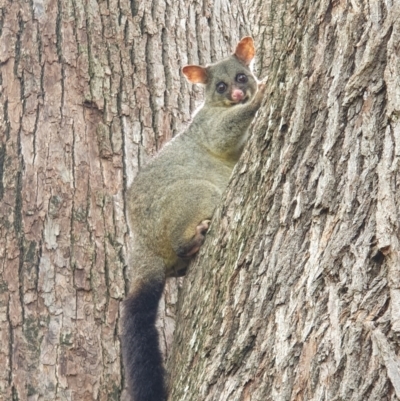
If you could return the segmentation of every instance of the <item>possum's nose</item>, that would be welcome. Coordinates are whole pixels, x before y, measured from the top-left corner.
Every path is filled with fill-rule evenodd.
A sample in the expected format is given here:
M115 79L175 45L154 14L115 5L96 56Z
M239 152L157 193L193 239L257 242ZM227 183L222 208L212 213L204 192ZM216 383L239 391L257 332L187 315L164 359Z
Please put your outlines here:
M234 89L232 92L231 97L232 95L232 100L236 102L240 102L244 97L244 92L242 90L238 89Z

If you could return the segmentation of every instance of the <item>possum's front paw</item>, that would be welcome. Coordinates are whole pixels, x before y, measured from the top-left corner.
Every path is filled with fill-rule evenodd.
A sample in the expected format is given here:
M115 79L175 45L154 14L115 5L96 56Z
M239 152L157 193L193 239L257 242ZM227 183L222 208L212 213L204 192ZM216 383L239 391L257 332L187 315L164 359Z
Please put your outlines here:
M255 101L261 104L261 102L264 97L266 90L267 85L268 77L264 77L258 84L258 90L255 97Z

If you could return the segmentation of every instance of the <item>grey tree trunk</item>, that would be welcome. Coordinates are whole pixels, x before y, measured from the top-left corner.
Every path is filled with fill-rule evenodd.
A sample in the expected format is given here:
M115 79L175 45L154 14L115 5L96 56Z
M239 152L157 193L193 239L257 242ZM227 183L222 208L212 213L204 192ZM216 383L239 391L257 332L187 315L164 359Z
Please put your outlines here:
M169 364L171 400L233 401L326 400L400 400L400 195L400 11L398 2L381 0L341 2L300 0L289 2L270 0L255 3L250 0L244 4L259 48L258 66L268 75L267 97L255 122L247 148L235 172L225 200L216 211L207 240L184 283L173 351Z
M189 0L180 2L111 0L107 1L55 0L14 1L0 0L0 362L0 400L122 400L124 383L120 353L118 324L120 315L119 304L125 295L132 272L126 262L128 229L125 216L124 192L138 170L162 145L185 126L201 98L201 93L195 88L190 98L187 85L180 73L180 67L188 62L204 62L218 59L229 51L245 29L240 5L236 2L212 4ZM171 281L169 295L163 303L162 324L165 347L172 335L176 284Z

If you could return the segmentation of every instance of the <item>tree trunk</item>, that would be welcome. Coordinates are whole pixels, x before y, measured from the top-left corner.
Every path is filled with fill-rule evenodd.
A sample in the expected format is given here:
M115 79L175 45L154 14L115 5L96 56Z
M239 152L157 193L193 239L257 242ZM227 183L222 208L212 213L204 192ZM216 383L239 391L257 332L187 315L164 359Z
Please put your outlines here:
M246 5L259 49L258 65L268 74L267 96L255 122L247 148L235 171L224 201L216 211L208 238L184 283L172 356L169 364L171 400L267 401L293 400L400 400L400 249L399 240L400 203L399 199L400 155L400 11L397 2L385 1L358 2L304 1L284 2L272 0L254 3L249 0Z
M0 1L0 335L0 359L3 364L0 376L0 400L120 400L124 384L118 333L119 307L134 273L126 263L128 229L125 216L124 192L138 170L163 144L184 127L201 98L201 92L194 88L192 99L188 95L188 86L180 73L180 67L188 62L205 62L218 59L230 51L241 33L246 33L240 6L236 1L211 4L189 0L177 2L112 0L100 2L75 0L59 1ZM170 290L164 306L163 332L166 343L171 336L176 290Z

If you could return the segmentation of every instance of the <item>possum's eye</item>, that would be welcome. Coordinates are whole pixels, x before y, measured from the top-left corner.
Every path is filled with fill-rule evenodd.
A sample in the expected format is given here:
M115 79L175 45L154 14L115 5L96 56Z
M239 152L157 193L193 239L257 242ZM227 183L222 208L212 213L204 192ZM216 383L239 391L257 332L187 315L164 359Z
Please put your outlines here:
M237 74L235 78L236 82L241 83L246 83L248 82L248 78L245 74L241 73Z
M225 92L227 88L227 85L223 82L219 82L218 84L217 82L216 88L217 92L221 94Z

